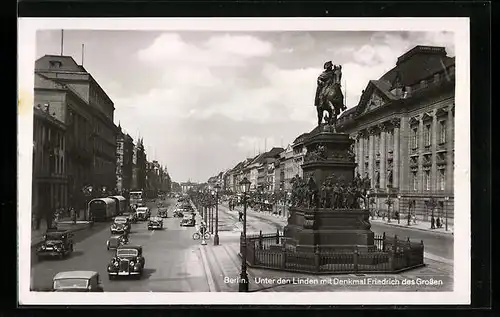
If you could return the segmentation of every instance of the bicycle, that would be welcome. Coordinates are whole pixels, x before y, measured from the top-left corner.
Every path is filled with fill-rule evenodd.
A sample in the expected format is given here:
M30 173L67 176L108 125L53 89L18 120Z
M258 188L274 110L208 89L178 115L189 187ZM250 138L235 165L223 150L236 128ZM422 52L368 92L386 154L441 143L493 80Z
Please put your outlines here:
M194 241L195 240L200 240L202 236L201 232L200 231L196 231L198 232L193 233L192 237ZM212 237L211 236L209 232L205 232L203 236L204 238L204 240L208 240Z

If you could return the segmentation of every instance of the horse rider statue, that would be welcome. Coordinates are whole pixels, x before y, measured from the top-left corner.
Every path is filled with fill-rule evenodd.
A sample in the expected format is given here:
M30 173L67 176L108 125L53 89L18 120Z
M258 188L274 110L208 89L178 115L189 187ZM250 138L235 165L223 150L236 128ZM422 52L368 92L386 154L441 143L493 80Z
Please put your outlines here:
M324 71L318 76L317 83L317 87L315 99L315 105L317 109L318 121L319 126L325 118L326 123L333 126L335 132L335 125L337 117L341 112L348 108L344 105L344 97L341 90L342 69L341 65L334 65L330 60L324 64ZM328 111L328 116L323 117L323 112Z

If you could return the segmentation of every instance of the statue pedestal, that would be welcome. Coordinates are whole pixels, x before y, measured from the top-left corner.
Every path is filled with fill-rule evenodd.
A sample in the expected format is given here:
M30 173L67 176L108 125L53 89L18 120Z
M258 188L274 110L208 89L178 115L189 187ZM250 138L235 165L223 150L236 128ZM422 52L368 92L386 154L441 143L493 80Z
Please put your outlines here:
M329 252L340 251L352 251L357 248L360 252L375 250L374 239L374 234L370 229L371 225L369 221L369 211L365 210L352 210L342 209L338 210L324 209L312 210L298 207L290 209L290 216L288 220L288 224L284 230L284 234L287 247L298 252L315 252L316 245L319 251L325 251Z
M303 200L290 209L290 215L287 225L284 230L285 241L286 247L297 252L334 251L352 251L356 249L361 252L375 250L374 233L370 230L369 211L353 207L352 201L345 203L350 199L345 199L347 194L341 199L342 203L333 203L334 192L332 190L319 192L315 205L310 206ZM334 133L320 127L319 131L309 136L304 143L308 150L302 166L305 183L312 178L320 190L324 181L334 174L335 184L343 184L347 186L354 180L354 170L356 166L353 155L350 149L353 142L347 134ZM317 202L328 200L326 204Z

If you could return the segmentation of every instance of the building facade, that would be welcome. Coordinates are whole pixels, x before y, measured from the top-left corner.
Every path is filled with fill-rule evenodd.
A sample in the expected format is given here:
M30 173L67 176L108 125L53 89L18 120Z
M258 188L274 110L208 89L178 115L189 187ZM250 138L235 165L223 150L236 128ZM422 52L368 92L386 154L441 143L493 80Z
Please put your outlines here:
M297 173L295 169L294 158L294 154L293 149L291 145L288 145L284 152L282 152L281 156L281 160L283 167L283 176L284 190L289 192L290 190L291 192L292 186L291 181L293 178Z
M68 200L70 205L78 209L85 208L85 199L82 195L82 187L91 186L97 189L104 187L110 190L115 189L116 179L116 139L117 129L113 122L114 104L88 71L83 66L79 65L69 56L46 55L35 61L35 105L42 104L48 104L54 117L65 124L67 128L67 157L66 161L68 178Z
M64 123L55 118L48 105L34 106L33 164L32 203L32 211L35 228L40 228L40 219L45 219L50 227L53 213L57 208L67 208L68 204L68 185L66 163L66 143L65 138L66 128Z
M373 208L385 214L400 210L401 217L409 215L425 221L435 218L447 217L449 221L453 220L454 133L455 59L447 56L444 47L418 46L399 57L396 66L377 80L371 80L364 91L357 106L343 113L338 124L338 130L349 134L355 139L354 150L356 155L357 171L360 175L367 175L371 180Z
M120 125L118 126L120 133L118 134L116 150L116 156L117 160L116 169L116 184L117 192L124 196L128 197L128 193L132 187L132 174L134 161L133 159L134 145L133 140L128 134L123 132Z

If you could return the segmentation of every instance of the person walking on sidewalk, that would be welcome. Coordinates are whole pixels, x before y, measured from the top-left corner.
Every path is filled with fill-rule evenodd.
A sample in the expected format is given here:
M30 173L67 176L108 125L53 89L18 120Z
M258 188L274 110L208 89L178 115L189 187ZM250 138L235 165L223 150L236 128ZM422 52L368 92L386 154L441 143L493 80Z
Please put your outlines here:
M239 221L243 221L243 212L241 211L238 212L239 216Z

